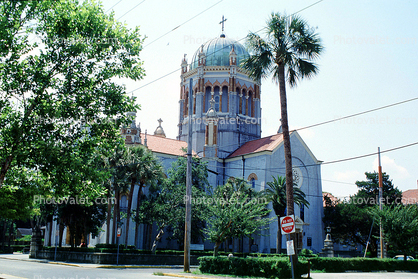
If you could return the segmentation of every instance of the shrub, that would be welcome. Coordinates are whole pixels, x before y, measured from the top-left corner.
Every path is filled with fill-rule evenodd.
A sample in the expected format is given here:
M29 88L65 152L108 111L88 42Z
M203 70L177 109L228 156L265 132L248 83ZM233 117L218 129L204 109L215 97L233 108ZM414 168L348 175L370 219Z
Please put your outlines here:
M200 264L199 268L201 272L215 274L226 274L238 276L250 276L272 278L276 277L283 278L291 278L291 266L288 258L278 257L247 257L247 258L218 256L218 257L209 256L207 257L201 257L198 259ZM298 277L303 274L308 273L308 265L307 261L300 261L297 268L298 274L294 274Z
M418 271L418 260L404 262L402 261L391 259L365 258L323 258L320 257L316 258L311 258L310 260L312 264L311 268L315 270L322 270L326 272L344 272L349 270L353 270L366 272L375 271L393 271L397 270L412 271L414 272Z

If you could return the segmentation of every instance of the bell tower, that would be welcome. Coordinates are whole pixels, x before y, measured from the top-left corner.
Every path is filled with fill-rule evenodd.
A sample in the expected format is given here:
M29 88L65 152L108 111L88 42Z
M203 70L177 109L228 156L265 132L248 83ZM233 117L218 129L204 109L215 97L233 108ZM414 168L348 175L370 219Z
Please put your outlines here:
M240 66L241 62L250 56L242 45L222 34L221 36L208 41L197 50L188 65L185 56L182 62L179 108L179 121L178 128L179 134L177 139L187 141L188 135L188 125L192 125L192 135L193 149L199 156L225 158L244 143L261 137L260 83L252 79L247 71ZM189 98L192 98L193 106L191 119L189 119L187 106ZM190 80L193 79L192 88L189 88Z

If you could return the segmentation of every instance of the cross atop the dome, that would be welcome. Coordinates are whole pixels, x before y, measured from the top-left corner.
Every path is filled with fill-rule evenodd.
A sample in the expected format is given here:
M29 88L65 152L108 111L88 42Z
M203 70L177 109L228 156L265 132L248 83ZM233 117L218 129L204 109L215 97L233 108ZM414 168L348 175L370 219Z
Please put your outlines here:
M219 22L219 24L222 24L222 34L224 31L224 23L227 19L224 18L224 14L222 17L222 21Z
M159 122L159 126L160 128L161 124L163 121L160 117L157 121Z

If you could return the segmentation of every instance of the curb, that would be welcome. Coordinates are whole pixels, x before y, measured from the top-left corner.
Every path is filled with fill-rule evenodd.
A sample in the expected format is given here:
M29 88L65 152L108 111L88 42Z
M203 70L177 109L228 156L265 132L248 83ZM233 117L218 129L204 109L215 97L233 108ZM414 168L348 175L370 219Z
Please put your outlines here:
M210 277L203 277L191 275L186 275L170 273L160 273L164 276L176 277L183 278L202 279L200 278L212 278Z

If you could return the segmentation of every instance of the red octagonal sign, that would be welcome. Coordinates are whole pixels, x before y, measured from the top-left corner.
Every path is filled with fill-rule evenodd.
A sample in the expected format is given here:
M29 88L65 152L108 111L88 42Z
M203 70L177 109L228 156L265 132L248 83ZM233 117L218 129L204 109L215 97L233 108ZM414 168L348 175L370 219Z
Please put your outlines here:
M280 222L282 234L289 234L295 232L295 228L294 215L290 215L290 216L281 217L280 220Z

